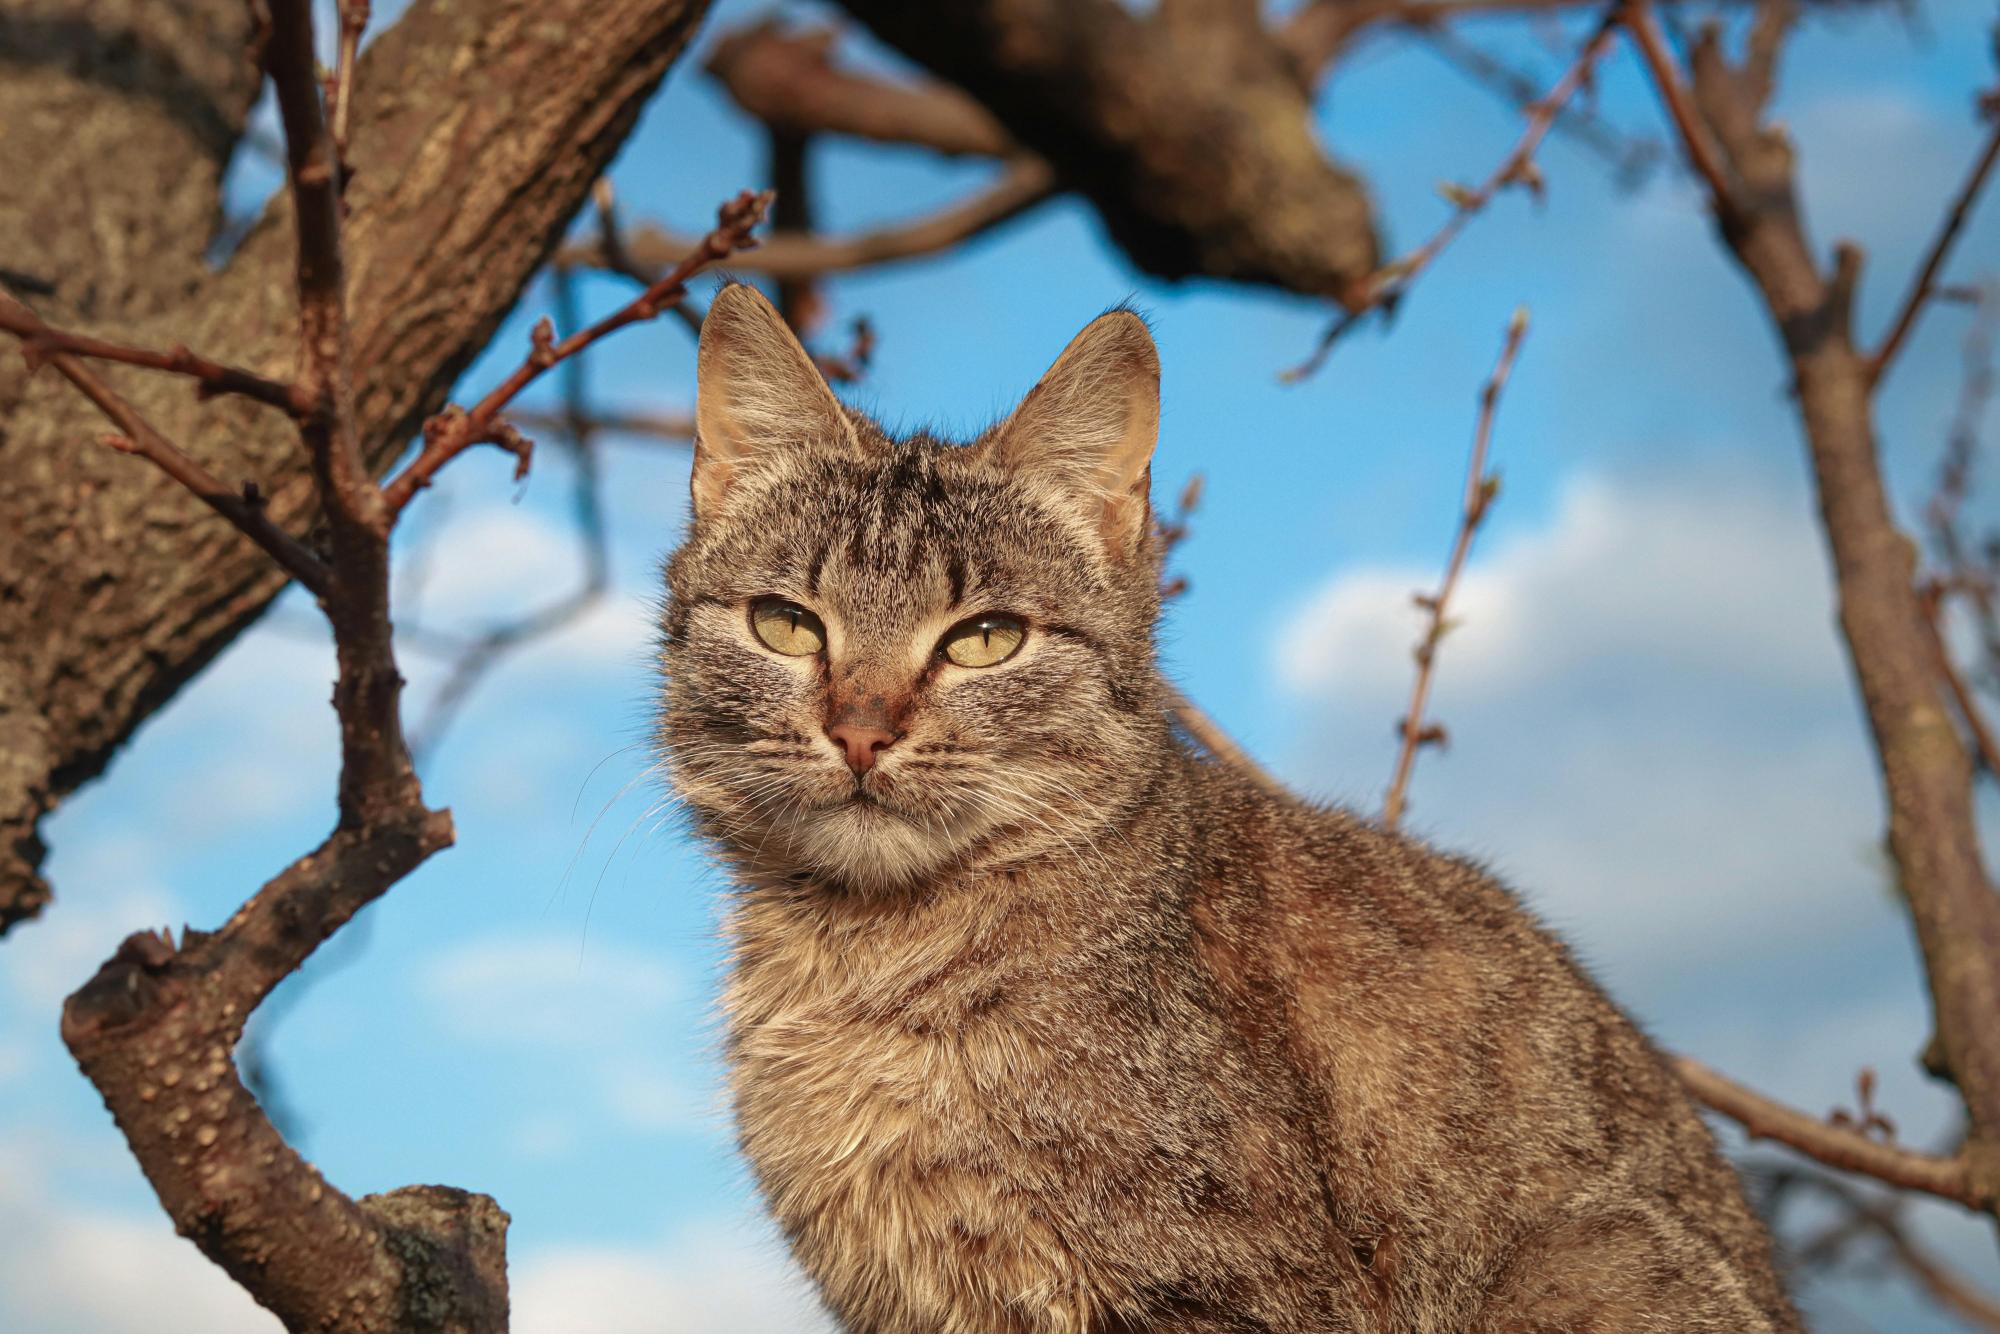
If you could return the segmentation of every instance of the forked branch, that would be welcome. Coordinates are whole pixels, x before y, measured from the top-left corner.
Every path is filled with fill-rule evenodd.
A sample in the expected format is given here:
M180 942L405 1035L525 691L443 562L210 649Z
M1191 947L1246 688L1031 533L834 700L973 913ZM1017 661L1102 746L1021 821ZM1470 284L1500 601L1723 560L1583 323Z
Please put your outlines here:
M1518 185L1539 196L1545 187L1534 157L1564 108L1580 91L1590 85L1596 65L1610 45L1618 22L1615 10L1595 25L1567 71L1541 100L1528 106L1526 126L1513 148L1478 187L1446 186L1445 193L1454 210L1425 242L1371 274L1345 302L1347 309L1326 329L1308 358L1280 375L1281 382L1298 383L1321 369L1339 341L1372 311L1393 308L1420 275L1503 189Z
M475 444L493 442L508 445L522 458L518 437L508 437L500 415L520 392L551 368L621 328L655 318L687 297L687 282L702 269L758 244L751 231L762 221L773 200L772 192L745 191L719 208L717 225L670 269L627 304L593 324L558 341L552 324L545 318L535 328L529 354L513 372L469 410L449 411L426 426L424 445L418 456L382 490L390 523L447 462Z
M243 1084L234 1052L251 1012L326 940L423 860L453 841L450 815L426 806L404 736L389 606L389 536L399 509L368 474L356 433L341 231L340 154L321 96L339 105L348 95L344 73L323 90L315 76L308 0L272 0L261 48L285 128L288 185L296 220L299 325L298 428L326 526L330 556L323 562L262 530L254 499L232 505L216 483L99 383L81 358L94 349L43 338L38 350L127 430L120 447L146 455L262 541L317 593L332 626L338 667L334 696L341 740L338 824L322 845L275 876L216 933L135 934L64 1007L63 1037L112 1112L175 1226L292 1329L354 1332L420 1328L454 1334L505 1328L505 1216L490 1199L442 1187L421 1187L356 1201L332 1186L286 1142ZM563 345L538 346L529 366L483 402L482 431L503 434L497 410L542 369L678 296L670 280ZM763 204L749 195L725 211L725 230L735 244ZM365 6L342 7L344 63L350 64ZM154 365L160 370L203 375L183 365ZM425 479L446 460L425 460ZM699 261L728 251L718 242Z
M1991 1212L2000 1201L1994 1182L1982 1176L1973 1160L1964 1154L1943 1158L1897 1146L1853 1128L1822 1120L1776 1101L1686 1056L1675 1056L1669 1061L1687 1089L1699 1102L1739 1123L1751 1138L1775 1141L1827 1166L1863 1175L1893 1186L1946 1199L1975 1210Z

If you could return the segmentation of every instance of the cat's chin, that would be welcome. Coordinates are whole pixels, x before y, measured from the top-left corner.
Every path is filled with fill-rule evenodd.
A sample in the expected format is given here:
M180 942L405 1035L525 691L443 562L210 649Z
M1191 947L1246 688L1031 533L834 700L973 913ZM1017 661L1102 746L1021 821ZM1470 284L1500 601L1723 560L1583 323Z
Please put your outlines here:
M858 890L890 891L909 887L943 867L957 851L952 843L876 801L846 801L799 821L790 834L794 853L807 867Z

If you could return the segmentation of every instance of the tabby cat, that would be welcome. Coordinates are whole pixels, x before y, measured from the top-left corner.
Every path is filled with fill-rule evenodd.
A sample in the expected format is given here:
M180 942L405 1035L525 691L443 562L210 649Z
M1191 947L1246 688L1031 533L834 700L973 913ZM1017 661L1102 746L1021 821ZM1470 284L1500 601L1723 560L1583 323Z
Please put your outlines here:
M1652 1046L1503 888L1479 869L1346 812L1270 794L1177 735L1153 652L1160 556L1147 496L1158 417L1158 355L1141 319L1118 309L1089 324L1012 414L965 446L918 434L900 440L838 401L777 314L751 287L725 287L701 330L692 527L668 566L660 745L695 824L732 873L726 1041L740 1141L772 1213L842 1327L871 1334L1053 1334L1798 1330L1759 1225L1710 1135Z

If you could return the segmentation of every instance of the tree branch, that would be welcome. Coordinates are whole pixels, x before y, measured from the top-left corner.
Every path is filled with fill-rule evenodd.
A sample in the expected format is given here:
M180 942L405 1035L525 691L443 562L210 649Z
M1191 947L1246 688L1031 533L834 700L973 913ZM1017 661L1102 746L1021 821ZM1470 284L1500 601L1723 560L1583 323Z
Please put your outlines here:
M1793 152L1783 131L1762 121L1781 41L1795 10L1777 2L1761 9L1741 63L1731 66L1712 27L1696 42L1691 98L1660 37L1647 0L1631 0L1627 23L1691 158L1699 164L1711 148L1724 159L1703 170L1723 236L1767 308L1789 363L1834 568L1841 628L1856 675L1887 792L1889 846L1924 958L1935 1015L1937 1064L1958 1086L1969 1118L1962 1197L1990 1213L2000 1204L2000 1034L2000 902L1986 876L1973 809L1971 764L1943 693L1933 641L1914 579L1915 545L1896 525L1878 461L1871 396L1878 379L1852 338L1850 312L1861 253L1850 244L1839 247L1832 275L1821 274L1808 243L1794 185ZM1907 1158L1879 1164L1891 1170L1912 1168Z
M1444 573L1436 593L1415 595L1414 602L1427 616L1426 628L1412 654L1417 666L1409 704L1397 727L1401 738L1399 752L1383 804L1382 824L1391 830L1398 825L1406 804L1407 790L1419 749L1427 745L1446 745L1447 734L1440 724L1426 724L1424 717L1440 644L1453 625L1448 616L1449 604L1476 535L1498 494L1499 477L1486 471L1486 461L1498 404L1528 327L1527 309L1518 310L1507 327L1502 350L1491 375L1481 390L1475 436L1467 467L1460 521Z
M1878 381L1885 375L1936 289L1938 275L2000 156L2000 89L1982 97L1982 105L1992 126L1982 150L1949 207L1888 333L1871 357L1870 374Z
M839 34L823 27L792 33L777 19L767 18L720 36L704 68L720 83L738 107L773 130L800 134L833 133L880 142L918 146L946 156L1018 156L1022 150L982 104L955 89L940 83L893 84L835 68L830 58Z
M197 397L204 399L227 395L241 395L277 408L296 418L306 414L312 405L297 386L272 379L242 368L223 365L177 345L162 353L53 328L0 288L0 328L20 337L31 371L37 362L53 353L67 353L77 357L116 362L195 378Z
M943 251L1016 217L1052 196L1056 188L1050 167L1036 158L1015 159L997 182L969 199L926 218L845 238L793 233L772 234L756 249L734 259L732 268L784 280L798 280L907 260ZM690 249L691 241L653 227L640 227L623 241L625 268L599 243L567 247L557 255L557 265L610 268L643 278Z
M352 71L346 254L357 438L371 473L393 461L490 336L566 228L702 14L701 0L609 5L578 0L412 0L395 24L366 43ZM45 898L37 820L106 764L117 746L260 613L291 576L214 519L207 505L105 451L76 447L97 432L97 411L52 375L30 380L0 367L0 422L12 485L0 485L0 777L0 923L21 919ZM218 274L202 255L213 230L215 165L256 94L253 64L244 58L250 9L237 0L192 0L120 15L101 35L88 21L65 28L62 75L0 82L0 119L19 126L73 113L90 117L91 136L0 136L0 219L17 245L3 263L40 280L51 322L72 327L88 300L93 334L134 347L192 346L211 359L286 383L299 375L291 206L276 199ZM199 404L182 383L151 375L118 387L145 418L219 478L256 478L273 524L303 534L318 521L318 500L294 424L233 397ZM163 116L152 80L162 78L188 115ZM135 66L128 25L144 21L146 37ZM12 19L0 12L0 47L13 35ZM84 10L75 0L51 0L59 13Z
M536 326L531 350L519 367L469 411L449 418L435 431L427 430L423 451L381 492L392 520L450 459L471 445L492 440L501 414L514 397L548 369L584 350L600 339L628 325L653 318L686 297L686 282L698 271L757 244L750 231L761 222L773 199L770 192L744 191L719 209L717 225L676 265L626 305L557 343L552 324L545 318Z
M1320 370L1342 337L1372 310L1392 308L1427 267L1492 200L1503 188L1519 184L1539 194L1543 183L1533 157L1565 106L1592 78L1595 65L1608 48L1618 20L1615 8L1595 26L1567 71L1541 100L1529 106L1524 132L1509 153L1478 188L1450 187L1446 194L1455 209L1432 236L1415 249L1368 275L1348 299L1346 311L1329 325L1306 360L1280 374L1283 383L1298 383Z
M978 100L1016 142L1050 162L1063 186L1078 191L1095 206L1114 240L1138 267L1163 278L1209 277L1275 285L1295 292L1338 298L1374 269L1379 257L1372 207L1360 179L1326 154L1318 136L1313 108L1289 52L1263 27L1254 5L1203 6L1190 14L1173 5L1148 14L1111 0L973 0L944 6L925 0L845 0L845 6L881 39Z
M1669 1063L1695 1100L1738 1123L1751 1138L1779 1142L1824 1165L1866 1176L1896 1187L1946 1199L1988 1213L2000 1202L1991 1182L1983 1179L1965 1155L1945 1158L1906 1149L1800 1112L1753 1090L1686 1056L1669 1056Z
M1175 719L1185 731L1217 760L1237 770L1265 792L1288 801L1295 799L1292 794L1184 693L1174 689L1170 693L1169 708Z
M147 419L68 350L53 350L60 342L35 315L0 286L0 327L26 332L30 345L46 349L40 354L101 411L124 434L103 437L105 443L120 451L142 457L180 484L266 550L288 574L319 596L327 590L325 563L270 519L258 489L247 484L241 492L230 488L153 427Z

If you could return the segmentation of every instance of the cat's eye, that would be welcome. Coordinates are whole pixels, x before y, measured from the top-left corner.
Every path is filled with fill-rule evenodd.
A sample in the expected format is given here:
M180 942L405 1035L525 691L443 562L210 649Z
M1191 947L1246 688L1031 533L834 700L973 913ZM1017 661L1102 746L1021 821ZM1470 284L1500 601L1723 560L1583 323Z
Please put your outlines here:
M802 606L784 599L768 597L755 600L749 608L750 627L759 641L775 652L789 656L808 656L822 651L826 643L825 628L819 617Z
M1026 638L1026 626L1020 619L1009 615L995 613L977 616L960 623L947 632L938 649L949 662L962 667L979 668L994 666L1013 656Z

